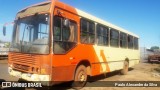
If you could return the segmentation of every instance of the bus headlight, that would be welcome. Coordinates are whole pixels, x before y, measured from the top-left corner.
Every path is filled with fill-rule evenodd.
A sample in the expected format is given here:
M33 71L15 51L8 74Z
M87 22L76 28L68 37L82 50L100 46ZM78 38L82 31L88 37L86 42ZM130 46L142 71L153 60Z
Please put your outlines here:
M40 75L39 77L40 81L50 81L49 76L50 75Z
M8 67L13 68L13 65L11 64L8 65L10 66Z

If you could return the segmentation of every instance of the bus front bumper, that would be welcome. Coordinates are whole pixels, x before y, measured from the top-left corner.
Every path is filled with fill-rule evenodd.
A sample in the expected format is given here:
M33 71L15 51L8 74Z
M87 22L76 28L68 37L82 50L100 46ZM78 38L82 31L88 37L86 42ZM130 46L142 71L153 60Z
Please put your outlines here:
M50 79L50 75L44 75L36 74L26 73L14 70L10 67L8 69L9 74L16 77L29 81L38 82L42 83L42 85L46 86L50 86L50 82L49 84Z

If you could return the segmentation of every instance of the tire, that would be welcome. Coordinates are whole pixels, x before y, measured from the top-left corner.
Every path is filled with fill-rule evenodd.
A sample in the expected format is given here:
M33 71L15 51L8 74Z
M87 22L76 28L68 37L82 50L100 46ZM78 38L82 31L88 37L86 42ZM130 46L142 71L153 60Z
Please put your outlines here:
M85 85L87 81L87 71L85 66L83 65L82 65L78 66L78 68L76 70L73 83L72 84L72 88L76 89L80 89L85 86Z
M124 61L123 69L121 70L121 74L124 75L126 75L128 73L129 63L128 61Z
M27 81L21 78L20 79L19 77L18 82L21 83L27 82Z

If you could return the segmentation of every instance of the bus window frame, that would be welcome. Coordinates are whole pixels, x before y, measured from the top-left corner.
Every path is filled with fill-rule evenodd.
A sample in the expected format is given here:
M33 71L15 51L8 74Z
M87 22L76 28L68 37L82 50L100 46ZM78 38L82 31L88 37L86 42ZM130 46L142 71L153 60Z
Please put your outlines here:
M134 43L133 47L135 50L139 50L139 38L135 37L134 36L133 45ZM135 47L135 40L137 40L136 45Z
M127 40L128 44L128 49L134 49L134 36L128 34ZM128 39L130 39L131 36L132 38L132 42ZM132 44L132 46L129 45Z
M96 34L96 42L98 46L109 46L110 42L109 43L110 34L109 36L110 31L109 33L109 27L105 26L101 24L97 23L96 28L96 32L95 30ZM106 45L104 44L99 44L98 41L98 36L103 37L103 40L105 36L107 38L107 44ZM105 35L107 36L103 35L98 34L98 29L97 31L98 27L98 26L103 28L104 31L104 29L107 30L107 35Z
M81 44L85 44L94 45L96 42L96 31L95 22L91 20L85 18L81 18L80 21L80 42ZM87 31L82 30L82 20L83 22L86 21L87 25ZM84 33L88 36L86 36L87 42L82 42L82 33ZM92 43L90 43L89 39L88 41L90 34L94 35L94 42ZM91 32L90 31L89 28L90 30L89 24L90 26L90 23L94 25L94 30L95 31Z
M120 39L119 35L120 36L119 30L113 29L115 28L110 28L110 34L109 32L110 36L110 44L109 42L110 47L120 48L119 47L121 46L119 45L120 43L119 44ZM118 45L117 46L113 45L111 45L111 39L117 40ZM113 35L111 35L112 31L113 31L118 33L118 37L117 35L118 38L112 38Z
M122 48L127 49L128 47L128 41L127 37L128 37L127 33L122 32L121 31L119 35L120 39L119 37L120 46L119 44L120 48ZM125 35L125 38L127 40L122 39L121 36L122 35ZM125 41L125 45L127 46L123 46L123 42ZM122 41L122 45L121 47L121 43ZM124 37L124 36L123 36L123 37Z
M52 23L53 27L53 30L52 28L53 33L52 37L53 35L53 41L52 39L53 43L53 49L52 49L54 54L59 55L64 55L71 51L71 50L77 46L78 42L78 23L75 21L67 18L69 20L69 22L70 22L74 23L76 27L75 26L76 31L75 29L76 32L74 32L75 36L74 40L75 38L75 40L76 41L72 42L69 43L74 43L76 44L72 46L74 47L72 47L68 50L67 50L63 53L55 53L54 48L54 43L57 42L68 42L70 41L67 41L63 40L63 29L62 31L63 27L63 20L65 19L67 19L61 16L55 15L53 17L53 25ZM61 39L59 40L54 40L54 31L55 21L55 17L59 17L61 20L61 26L60 31Z

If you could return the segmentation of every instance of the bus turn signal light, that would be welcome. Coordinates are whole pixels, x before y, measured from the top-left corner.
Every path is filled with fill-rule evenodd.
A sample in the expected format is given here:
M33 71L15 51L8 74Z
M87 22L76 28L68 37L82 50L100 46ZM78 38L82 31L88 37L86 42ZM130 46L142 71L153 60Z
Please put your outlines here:
M42 68L41 70L41 74L46 74L46 69Z

